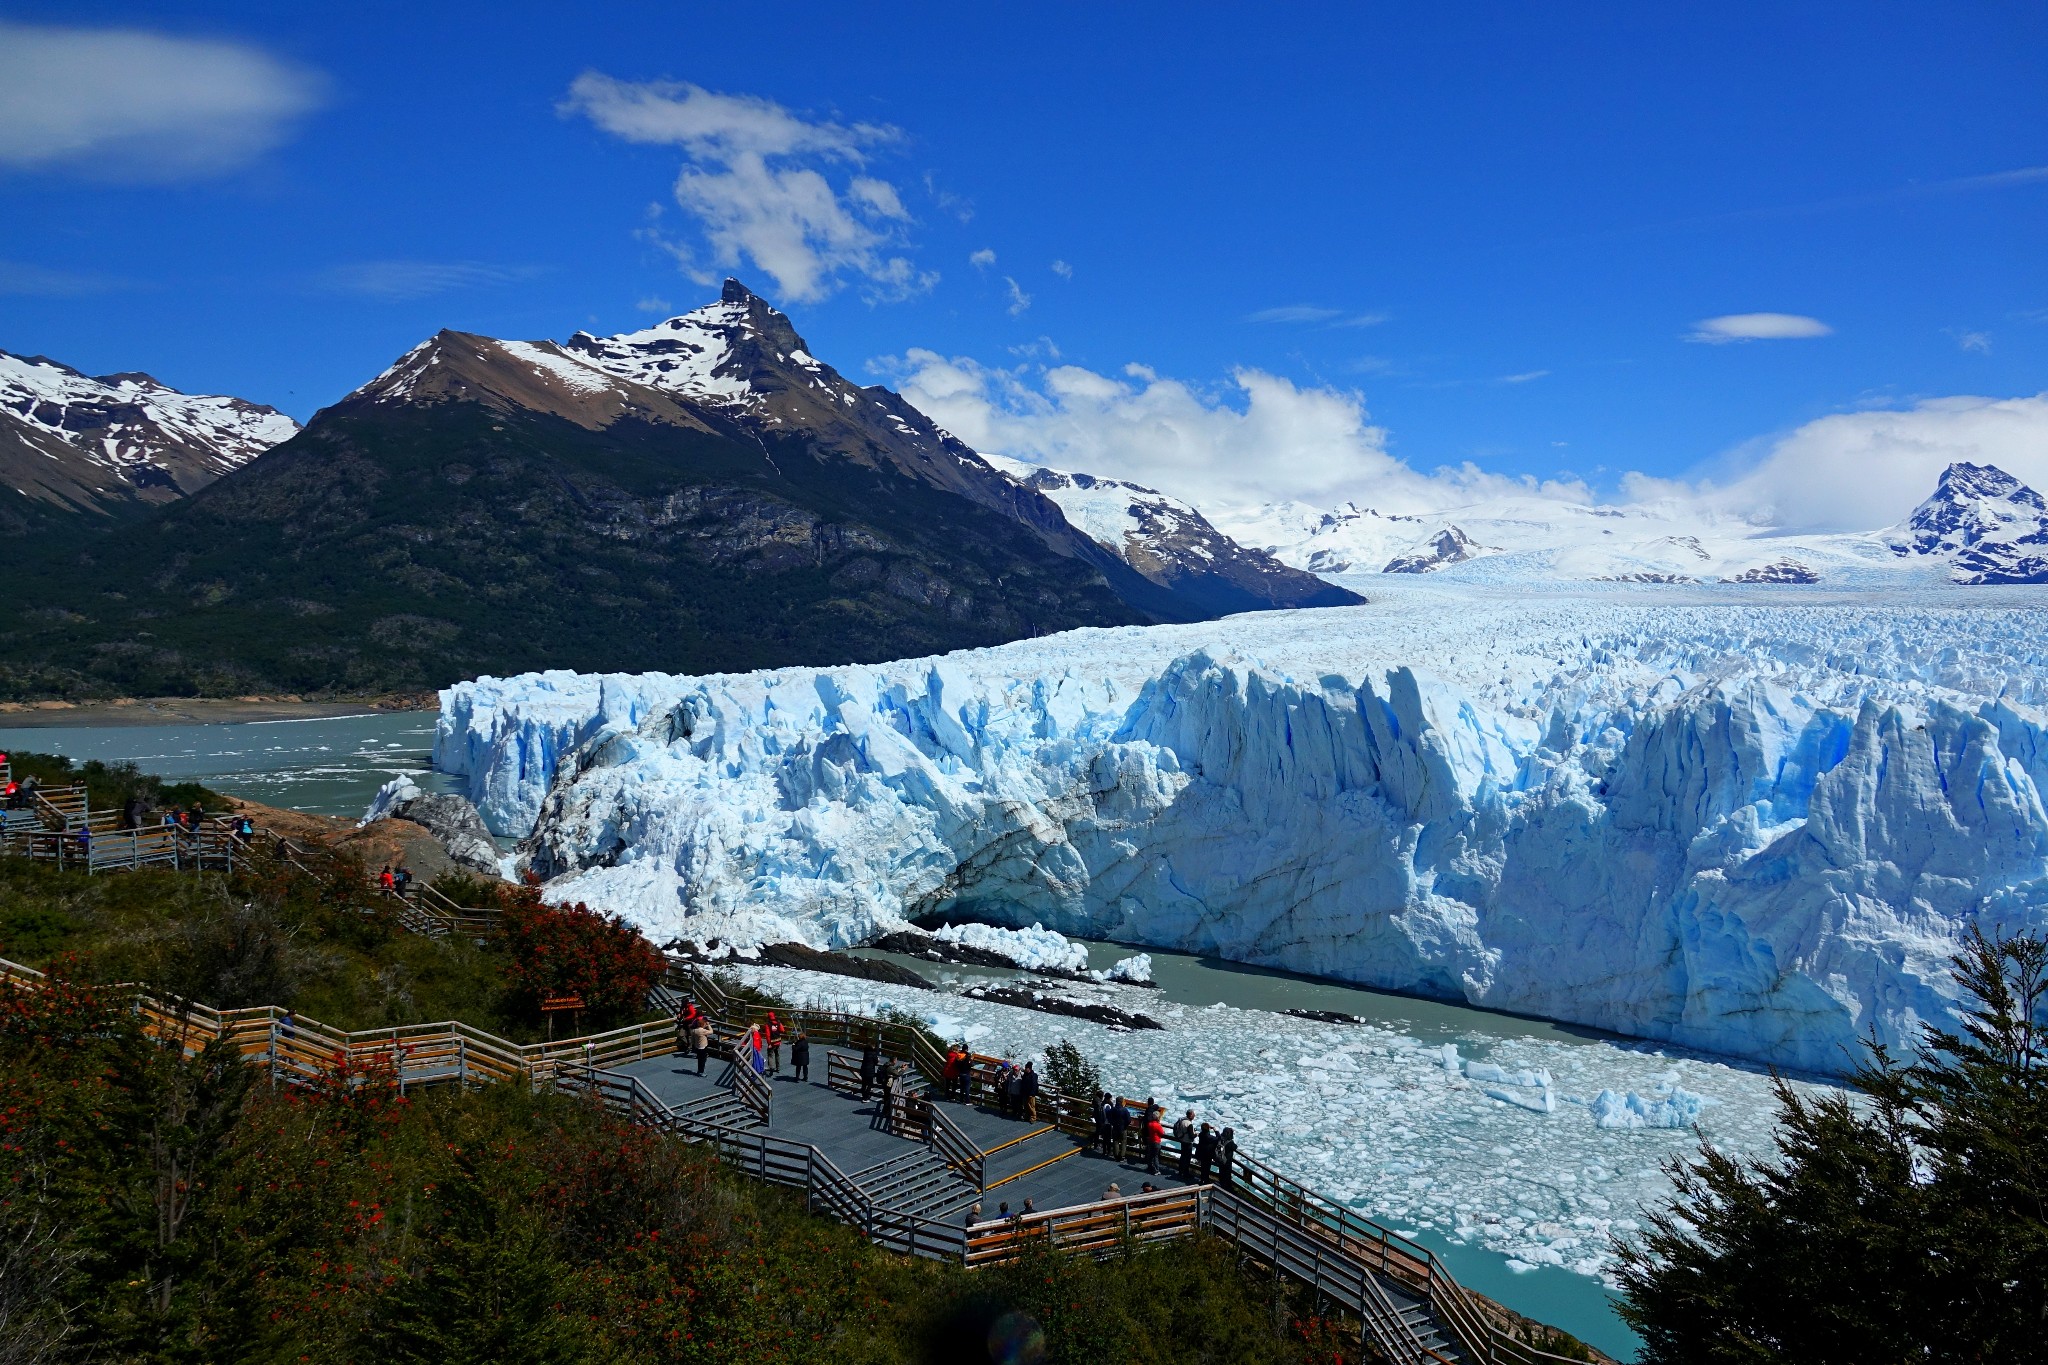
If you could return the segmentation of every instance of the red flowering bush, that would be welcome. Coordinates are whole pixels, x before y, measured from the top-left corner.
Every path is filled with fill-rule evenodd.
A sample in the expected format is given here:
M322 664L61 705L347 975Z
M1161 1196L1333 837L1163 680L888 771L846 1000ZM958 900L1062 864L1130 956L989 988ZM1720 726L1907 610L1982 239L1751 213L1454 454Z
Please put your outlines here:
M514 995L531 1008L550 997L580 997L588 1017L599 1020L635 1014L642 1009L649 991L667 969L662 955L636 930L614 916L599 913L580 903L562 908L543 904L536 888L529 886L509 897L502 919L503 938L509 957L507 972Z

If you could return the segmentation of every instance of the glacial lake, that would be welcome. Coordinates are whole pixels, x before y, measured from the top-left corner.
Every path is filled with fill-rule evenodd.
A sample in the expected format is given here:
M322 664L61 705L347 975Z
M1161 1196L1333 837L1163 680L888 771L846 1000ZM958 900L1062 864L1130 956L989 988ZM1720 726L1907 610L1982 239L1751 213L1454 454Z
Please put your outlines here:
M430 769L436 712L416 711L295 719L161 725L0 726L0 752L19 750L61 754L74 760L134 761L143 771L178 780L196 780L220 792L256 802L323 815L360 817L379 787L395 776L408 775L426 791L453 791L457 784Z
M381 784L402 774L429 790L455 790L456 782L431 770L435 713L410 712L208 724L0 727L0 749L62 753L76 760L130 761L165 777L197 780L225 793L268 804L332 816L359 816ZM1151 949L1160 1000L1195 1010L1217 1005L1273 1012L1300 1009L1342 1013L1406 1034L1429 1046L1455 1042L1464 1057L1485 1058L1502 1045L1635 1050L1650 1046L1568 1026L1369 990L1186 954ZM1633 1356L1637 1339L1613 1314L1613 1298L1597 1279L1556 1267L1512 1268L1508 1257L1426 1228L1411 1228L1468 1286L1537 1319L1554 1324L1625 1360ZM1014 979L1016 974L898 959L929 975ZM1090 966L1099 969L1138 950L1126 945L1090 942ZM1670 1133L1654 1145L1666 1156L1690 1145L1691 1139Z

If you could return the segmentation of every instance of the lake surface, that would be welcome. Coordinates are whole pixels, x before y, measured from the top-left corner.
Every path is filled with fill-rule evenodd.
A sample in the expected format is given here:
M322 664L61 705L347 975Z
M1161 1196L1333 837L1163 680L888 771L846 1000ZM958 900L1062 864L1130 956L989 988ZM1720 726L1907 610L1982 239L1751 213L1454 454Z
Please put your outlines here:
M76 760L133 761L144 771L175 780L196 780L218 791L252 801L324 815L359 817L379 787L395 776L406 775L428 791L455 791L458 784L432 771L431 758L436 712L373 712L350 716L227 723L0 728L0 750L57 753Z

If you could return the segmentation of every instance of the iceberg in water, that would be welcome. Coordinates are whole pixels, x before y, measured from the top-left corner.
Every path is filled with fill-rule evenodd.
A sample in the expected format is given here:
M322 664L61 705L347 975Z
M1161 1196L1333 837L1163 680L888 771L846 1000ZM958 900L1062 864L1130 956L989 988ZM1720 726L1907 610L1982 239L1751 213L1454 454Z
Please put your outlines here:
M1026 969L1078 972L1086 969L1087 956L1085 946L1071 941L1058 932L1047 930L1035 923L1025 929L1011 929L977 923L943 926L933 932L933 938L998 954Z
M2048 928L2048 617L2025 588L1868 604L1844 597L1776 606L1733 588L1709 602L1412 596L1369 607L1257 614L1204 625L1081 631L930 659L707 676L538 674L465 683L444 692L435 753L499 833L516 836L551 894L625 913L654 936L845 945L933 914L1188 951L1594 1026L1825 1073L1848 1068L1867 1035L1911 1047L1925 1021L1948 1021L1957 992L1945 963L1967 925L2010 931Z
M1602 1089L1588 1107L1597 1128L1604 1129L1681 1129L1691 1127L1697 1123L1705 1103L1702 1097L1679 1087L1671 1087L1647 1097L1632 1091L1622 1094L1610 1089Z

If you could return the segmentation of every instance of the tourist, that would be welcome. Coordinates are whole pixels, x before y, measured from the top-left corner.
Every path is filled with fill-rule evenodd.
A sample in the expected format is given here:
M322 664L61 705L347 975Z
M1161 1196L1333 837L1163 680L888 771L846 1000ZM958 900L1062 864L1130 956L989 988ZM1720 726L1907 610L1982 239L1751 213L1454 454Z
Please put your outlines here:
M1133 1115L1121 1098L1112 1098L1108 1118L1114 1158L1120 1162L1126 1160L1129 1134L1133 1125Z
M685 1054L689 1046L690 1023L686 1010L678 1010L673 1021L675 1049L679 1055Z
M412 878L411 872L402 864L393 872L393 883L396 894L403 898L407 896Z
M967 1224L971 1226L981 1221L983 1216L983 1206L981 1202L977 1201L969 1206L966 1220Z
M395 880L393 871L390 865L385 864L378 877L379 884L385 892L390 893L395 889ZM183 823L182 817L180 821L181 827Z
M1216 1153L1216 1136L1208 1122L1202 1122L1196 1142L1196 1152L1195 1159L1200 1181L1209 1184Z
M775 1012L770 1009L763 1032L766 1048L769 1074L779 1074L784 1029Z
M1190 1181L1193 1158L1196 1129L1195 1112L1190 1108L1173 1127L1172 1134L1178 1150L1177 1176L1184 1182Z
M1020 1218L1032 1215L1036 1212L1035 1207L1035 1201L1027 1196L1020 1210L1019 1216Z
M1102 1196L1102 1202L1119 1201L1122 1197L1119 1185L1115 1182L1111 1182L1106 1188Z
M1142 1133L1142 1139L1145 1152L1147 1174L1159 1175L1159 1156L1165 1133L1160 1109L1155 1104L1147 1107Z
M950 1099L955 1095L962 1061L961 1054L958 1048L948 1045L941 1071L941 1092Z
M800 1027L792 1040L791 1055L794 1074L794 1079L800 1083L809 1083L810 1045L807 1033Z
M864 1042L859 1069L861 1088L860 1097L863 1102L869 1101L879 1066L879 1048L875 1041Z
M1020 1116L1022 1108L1022 1073L1014 1063L1005 1063L1000 1083L1001 1110L1004 1117L1014 1119Z
M1035 1124L1038 1120L1037 1102L1040 1089L1040 1080L1031 1061L1027 1061L1019 1078L1019 1093L1024 1116L1029 1121Z
M1092 1104L1092 1114L1094 1131L1093 1138L1094 1145L1099 1146L1104 1155L1108 1155L1110 1150L1109 1098L1106 1091L1098 1091Z
M1219 1183L1227 1187L1232 1183L1233 1169L1236 1147L1234 1128L1224 1127L1216 1145L1216 1154L1219 1172Z
M698 1077L704 1075L712 1038L712 1031L707 1019L699 1013L691 1025L690 1040L696 1059Z

